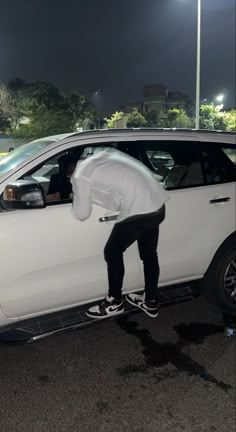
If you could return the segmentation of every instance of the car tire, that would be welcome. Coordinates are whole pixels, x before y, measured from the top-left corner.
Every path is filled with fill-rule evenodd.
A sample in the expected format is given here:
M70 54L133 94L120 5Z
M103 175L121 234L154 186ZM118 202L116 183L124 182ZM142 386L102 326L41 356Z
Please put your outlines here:
M236 246L234 245L226 249L223 249L218 252L212 262L202 282L201 287L201 291L202 293L210 303L214 304L221 307L224 311L225 310L232 312L236 312L236 293L232 298L232 294L236 289Z

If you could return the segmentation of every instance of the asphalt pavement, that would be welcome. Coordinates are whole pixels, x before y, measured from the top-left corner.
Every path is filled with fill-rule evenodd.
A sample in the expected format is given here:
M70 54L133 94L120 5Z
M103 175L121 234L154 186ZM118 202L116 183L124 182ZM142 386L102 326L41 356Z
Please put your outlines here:
M226 337L225 323L221 313L200 299L191 302L161 309L159 317L153 320L141 312L131 314L112 321L108 320L73 332L49 338L31 345L0 344L0 432L187 432L235 432L236 428L235 408L236 404L236 337Z

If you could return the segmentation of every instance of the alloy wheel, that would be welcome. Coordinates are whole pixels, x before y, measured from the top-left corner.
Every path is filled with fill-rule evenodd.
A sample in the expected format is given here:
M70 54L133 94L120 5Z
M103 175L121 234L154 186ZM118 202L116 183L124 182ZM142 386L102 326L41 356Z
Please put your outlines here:
M234 303L236 303L236 255L230 262L225 271L224 278L224 290L227 295L231 297L231 301Z

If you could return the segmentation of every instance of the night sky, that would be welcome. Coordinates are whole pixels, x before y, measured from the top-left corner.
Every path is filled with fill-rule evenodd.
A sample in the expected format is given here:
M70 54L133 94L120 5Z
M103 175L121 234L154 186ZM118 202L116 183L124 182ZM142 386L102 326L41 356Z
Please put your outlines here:
M51 82L62 89L79 90L90 98L94 91L100 87L102 94L102 110L120 109L120 105L141 99L144 84L164 83L172 90L178 90L188 94L191 98L195 99L196 20L197 0L0 0L0 80L6 81L13 76L18 76L28 81L43 80ZM202 41L201 98L211 98L221 93L225 93L225 107L235 106L235 0L202 0Z

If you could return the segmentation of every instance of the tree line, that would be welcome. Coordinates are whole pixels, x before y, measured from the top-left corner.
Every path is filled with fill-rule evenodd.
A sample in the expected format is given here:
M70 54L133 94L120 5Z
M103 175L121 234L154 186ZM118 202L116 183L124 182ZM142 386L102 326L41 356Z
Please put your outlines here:
M195 118L193 115L189 115L184 109L172 108L173 109L167 110L165 114L160 116L154 111L150 111L146 113L142 113L135 109L128 113L126 113L117 111L111 115L111 117L105 119L107 128L116 128L120 121L122 121L129 127L143 127L176 128L195 128ZM222 108L212 104L205 104L200 106L200 129L229 131L236 131L236 110L222 111Z
M0 133L10 133L20 137L33 138L74 131L79 128L90 128L95 126L96 118L96 110L94 105L84 96L77 92L62 92L55 86L46 82L41 82L27 83L18 77L10 80L7 84L0 82Z
M165 114L159 115L156 111L151 111L143 113L135 109L127 113L121 111L117 111L108 118L98 118L98 113L96 108L92 102L78 92L62 92L55 86L49 83L40 81L32 83L27 83L23 80L19 78L13 78L6 84L0 81L0 134L12 134L19 137L34 139L40 137L63 133L71 132L81 129L91 129L96 128L100 123L102 127L111 128L123 126L132 127L190 128L194 128L194 116L183 109L175 108L167 110ZM227 131L236 131L236 110L226 111L222 111L222 106L218 106L213 104L205 104L200 106L200 128Z

